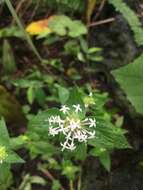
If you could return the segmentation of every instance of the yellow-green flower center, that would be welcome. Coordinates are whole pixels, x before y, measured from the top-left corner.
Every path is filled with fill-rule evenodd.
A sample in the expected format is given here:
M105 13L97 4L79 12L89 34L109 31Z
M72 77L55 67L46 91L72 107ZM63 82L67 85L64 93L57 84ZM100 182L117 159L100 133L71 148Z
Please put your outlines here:
M8 155L6 151L6 150L5 146L0 146L0 163L1 163L5 160Z

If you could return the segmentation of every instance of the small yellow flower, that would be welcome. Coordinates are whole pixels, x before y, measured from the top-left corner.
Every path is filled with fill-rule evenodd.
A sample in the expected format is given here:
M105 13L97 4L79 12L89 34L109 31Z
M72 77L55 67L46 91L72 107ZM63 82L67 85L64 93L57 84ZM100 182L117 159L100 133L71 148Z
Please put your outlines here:
M85 105L85 107L87 107L91 105L94 105L95 103L94 98L91 96L85 96L83 100Z
M36 21L31 23L26 27L26 31L31 35L38 35L44 32L49 33L49 34L53 32L52 31L48 26L49 21L54 18L54 16L50 16L49 18L41 20Z
M0 163L4 163L3 162L6 158L8 155L6 151L6 147L4 146L0 146Z

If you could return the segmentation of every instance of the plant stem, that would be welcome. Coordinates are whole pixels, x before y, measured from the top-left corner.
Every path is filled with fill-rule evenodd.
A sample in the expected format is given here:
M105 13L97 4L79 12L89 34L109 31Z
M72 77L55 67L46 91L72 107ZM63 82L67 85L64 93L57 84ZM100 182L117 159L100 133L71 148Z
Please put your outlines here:
M12 5L11 1L9 0L5 0L5 2L8 8L11 13L11 14L15 20L17 24L23 33L25 37L31 48L39 60L41 63L42 61L42 59L39 53L35 47L30 37L25 30L23 25L20 20L15 10Z
M81 190L81 171L78 178L77 190Z
M74 190L73 180L70 180L69 184L70 188L70 190Z

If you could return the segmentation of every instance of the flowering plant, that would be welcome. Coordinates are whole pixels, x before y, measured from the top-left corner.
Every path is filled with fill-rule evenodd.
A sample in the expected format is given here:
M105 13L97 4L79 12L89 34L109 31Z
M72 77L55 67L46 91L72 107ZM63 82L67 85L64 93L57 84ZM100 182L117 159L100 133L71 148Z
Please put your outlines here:
M28 135L31 142L33 142L33 147L30 143L30 149L32 154L38 151L41 155L41 150L34 141L35 135L37 140L45 146L45 154L49 155L49 152L47 153L46 147L47 145L48 152L50 149L50 155L62 155L67 157L67 154L69 154L68 159L72 157L76 159L81 160L85 159L88 155L99 157L102 164L109 170L110 166L110 158L109 153L115 148L123 149L130 147L124 135L127 132L119 126L117 126L111 122L112 117L105 108L105 104L108 98L106 93L101 94L97 92L91 93L89 95L80 90L76 89L72 89L64 96L62 91L62 97L61 101L62 105L57 108L51 108L46 111L38 113L34 118L30 120L29 125Z
M85 119L82 119L79 114L81 112L83 112L83 109L82 109L80 104L76 104L78 105L72 105L72 107L71 108L63 104L60 110L63 114L62 115L63 117L59 116L61 115L55 116L50 116L49 121L48 119L50 127L49 128L49 134L53 136L58 135L56 134L62 133L65 137L65 141L63 144L61 141L62 150L67 149L73 150L76 148L75 141L81 142L85 142L86 143L88 139L91 139L95 137L95 132L96 122L95 118L86 117Z

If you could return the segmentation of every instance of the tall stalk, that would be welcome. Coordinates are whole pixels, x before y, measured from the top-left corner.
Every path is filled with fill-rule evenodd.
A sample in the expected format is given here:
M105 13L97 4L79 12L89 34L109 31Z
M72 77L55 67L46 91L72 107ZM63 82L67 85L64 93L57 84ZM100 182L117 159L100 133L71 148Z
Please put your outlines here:
M69 183L70 190L74 190L73 180L70 180Z
M35 47L30 37L25 30L23 25L18 16L10 0L4 0L11 14L15 20L20 29L23 33L25 37L25 38L30 46L32 50L39 60L41 63L42 61L42 59L39 53Z

